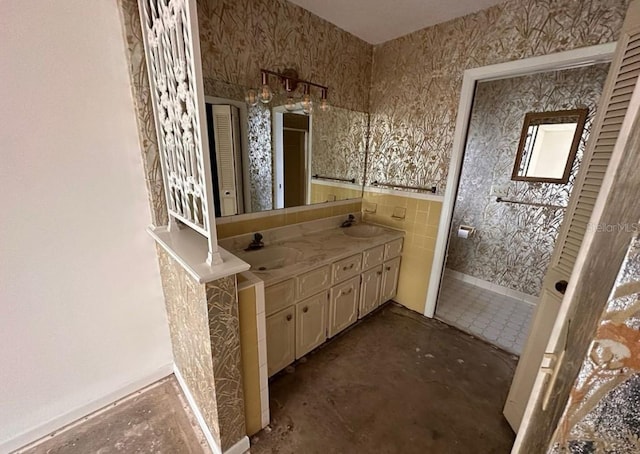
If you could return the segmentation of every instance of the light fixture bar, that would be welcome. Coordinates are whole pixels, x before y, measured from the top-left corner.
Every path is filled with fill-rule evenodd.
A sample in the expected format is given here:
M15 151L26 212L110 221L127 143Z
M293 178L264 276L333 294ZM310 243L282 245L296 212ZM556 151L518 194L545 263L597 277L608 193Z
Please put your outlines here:
M276 76L282 80L289 80L292 82L304 84L312 86L319 88L328 92L328 87L323 85L318 84L311 81L306 80L295 77L281 73L265 69L261 69L263 84L265 79L265 74Z

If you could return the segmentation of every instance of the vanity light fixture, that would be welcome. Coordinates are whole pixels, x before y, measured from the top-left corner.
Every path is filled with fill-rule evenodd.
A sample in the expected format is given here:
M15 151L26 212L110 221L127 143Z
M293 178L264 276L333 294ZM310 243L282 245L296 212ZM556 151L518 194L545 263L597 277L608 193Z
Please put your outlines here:
M285 108L290 111L296 110L301 104L303 112L308 115L313 112L314 102L311 93L311 87L315 87L321 90L321 97L319 107L322 111L327 111L330 107L328 100L328 87L306 80L300 79L296 70L288 68L281 72L277 72L264 69L261 69L261 87L259 90L249 89L246 94L245 99L248 104L252 106L256 106L259 101L266 105L272 101L274 94L272 89L269 84L270 75L276 77L281 83L287 95L285 104ZM304 86L304 93L299 102L296 98L295 93L299 85Z

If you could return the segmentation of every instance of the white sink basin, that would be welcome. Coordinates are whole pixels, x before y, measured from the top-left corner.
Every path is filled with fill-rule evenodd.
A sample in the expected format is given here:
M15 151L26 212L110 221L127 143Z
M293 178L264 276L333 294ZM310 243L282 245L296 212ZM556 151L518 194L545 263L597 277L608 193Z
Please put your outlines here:
M239 257L251 265L251 271L259 273L277 269L296 263L302 256L301 252L293 248L282 246L265 246L264 248L251 251L243 251L237 254Z
M357 224L350 227L342 228L345 235L357 238L369 238L376 237L384 233L385 231L384 229L378 226L367 224Z

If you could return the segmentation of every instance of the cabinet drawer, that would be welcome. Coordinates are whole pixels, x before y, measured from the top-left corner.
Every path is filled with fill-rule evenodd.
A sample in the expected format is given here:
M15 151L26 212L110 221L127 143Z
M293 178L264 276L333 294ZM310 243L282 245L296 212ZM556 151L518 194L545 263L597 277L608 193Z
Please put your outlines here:
M392 258L396 257L400 255L402 251L403 239L399 237L399 239L389 242L385 244L385 249L384 260L388 260Z
M329 320L328 333L328 337L332 337L349 326L357 321L358 315L359 300L360 280L360 276L358 276L335 286L330 291Z
M332 283L334 284L345 280L359 274L361 270L362 254L359 254L346 258L334 263L332 266Z
M382 245L363 251L363 262L362 269L365 270L378 265L384 261L385 245Z
M330 284L330 279L329 266L324 266L300 275L296 278L296 287L297 299L303 299L328 288Z
M294 279L290 279L285 281L265 288L265 298L266 316L270 315L291 305L295 302L295 290Z

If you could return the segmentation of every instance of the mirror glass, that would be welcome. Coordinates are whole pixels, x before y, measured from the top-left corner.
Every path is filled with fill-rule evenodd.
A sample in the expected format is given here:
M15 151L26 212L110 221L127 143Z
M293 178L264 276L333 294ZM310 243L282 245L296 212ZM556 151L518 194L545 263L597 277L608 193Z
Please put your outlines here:
M299 102L294 109L284 107L287 101L283 93L276 93L270 103L251 106L245 102L246 87L205 79L204 89L212 167L212 174L217 217L270 210L361 197L363 190L368 114L332 106L327 112L317 109L310 115L305 115ZM273 82L274 93L278 87Z
M524 123L512 176L512 180L554 183L567 183L583 130L588 111L586 108L551 112L530 112L525 115Z

